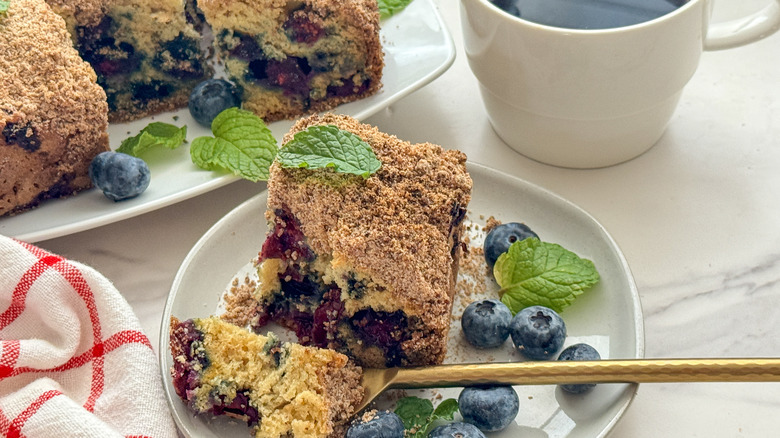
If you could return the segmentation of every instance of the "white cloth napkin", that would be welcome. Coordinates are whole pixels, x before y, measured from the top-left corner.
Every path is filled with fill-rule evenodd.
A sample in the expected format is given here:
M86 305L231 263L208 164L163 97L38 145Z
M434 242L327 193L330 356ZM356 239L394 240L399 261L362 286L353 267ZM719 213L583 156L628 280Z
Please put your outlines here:
M165 401L156 356L132 309L111 283L92 268L47 252L34 246L0 235L0 435L10 437L98 437L151 438L176 437L176 430Z

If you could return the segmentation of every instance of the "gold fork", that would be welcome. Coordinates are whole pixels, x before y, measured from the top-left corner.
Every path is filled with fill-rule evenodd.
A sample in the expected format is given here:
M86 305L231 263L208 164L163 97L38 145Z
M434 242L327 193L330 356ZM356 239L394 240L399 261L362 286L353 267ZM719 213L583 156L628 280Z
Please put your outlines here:
M362 379L364 398L356 413L363 409L381 393L388 389L436 388L488 384L534 385L553 384L700 382L780 382L780 358L714 358L710 359L645 359L578 361L547 361L479 364L458 364L411 368L364 369Z

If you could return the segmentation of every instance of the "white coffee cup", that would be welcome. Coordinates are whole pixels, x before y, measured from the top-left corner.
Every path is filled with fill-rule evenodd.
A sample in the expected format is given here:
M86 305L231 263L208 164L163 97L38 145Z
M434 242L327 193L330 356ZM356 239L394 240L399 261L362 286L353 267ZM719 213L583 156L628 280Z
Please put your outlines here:
M557 166L575 168L597 168L621 163L642 154L659 140L674 112L684 87L696 70L702 51L723 49L746 44L768 36L780 27L780 0L776 0L757 13L739 20L710 25L712 0L691 0L666 15L638 24L608 29L582 30L541 25L512 15L485 0L461 0L461 19L465 49L469 64L478 81L489 119L495 131L513 149L534 160Z

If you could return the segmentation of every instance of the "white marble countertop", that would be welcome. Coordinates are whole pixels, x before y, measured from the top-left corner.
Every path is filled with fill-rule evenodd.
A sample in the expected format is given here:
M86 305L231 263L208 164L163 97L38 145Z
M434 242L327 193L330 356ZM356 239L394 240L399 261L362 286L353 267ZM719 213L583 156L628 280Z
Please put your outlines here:
M780 304L780 61L780 34L746 47L703 54L699 69L685 90L680 105L665 135L649 152L629 162L609 168L593 170L567 170L534 162L512 151L491 131L462 47L458 6L454 0L435 0L455 40L458 54L453 66L436 80L366 121L408 141L428 141L464 151L471 160L507 172L551 190L584 208L607 228L623 251L635 276L644 309L647 357L701 357L780 356L780 319L775 316ZM157 211L92 230L37 243L40 247L93 266L113 281L132 306L155 347L158 339L163 305L179 265L193 244L215 221L265 186L241 181ZM695 384L642 384L633 403L613 432L612 437L774 437L780 425L780 384ZM758 8L759 0L720 0L715 8L715 20Z

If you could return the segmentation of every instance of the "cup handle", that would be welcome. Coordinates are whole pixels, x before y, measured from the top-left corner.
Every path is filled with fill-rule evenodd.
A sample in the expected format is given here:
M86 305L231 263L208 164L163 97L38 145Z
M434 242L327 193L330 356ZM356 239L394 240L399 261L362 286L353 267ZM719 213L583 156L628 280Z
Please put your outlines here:
M780 28L780 0L776 0L757 12L742 18L715 24L710 26L704 41L704 49L709 51L727 49L747 44L770 36Z

